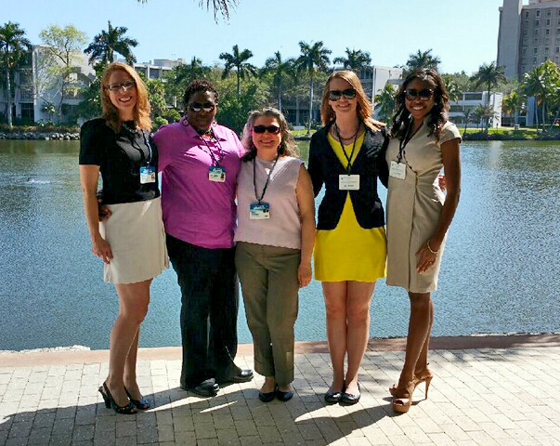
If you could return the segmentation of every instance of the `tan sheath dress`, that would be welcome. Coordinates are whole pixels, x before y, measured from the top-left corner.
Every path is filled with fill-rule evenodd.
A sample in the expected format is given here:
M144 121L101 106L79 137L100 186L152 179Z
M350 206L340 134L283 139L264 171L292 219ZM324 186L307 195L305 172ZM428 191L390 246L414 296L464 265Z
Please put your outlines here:
M425 120L422 126L410 140L404 150L403 161L406 165L406 175L405 180L389 176L387 204L387 235L388 251L386 284L396 286L400 286L413 293L426 293L436 290L438 277L445 240L444 239L433 267L422 273L418 273L416 269L418 259L415 254L420 248L434 233L438 222L445 197L436 180L443 166L441 154L441 143L461 137L456 126L448 121L443 127L438 141L435 136L428 136L429 130ZM396 160L399 152L399 139L391 139L386 154L386 160L389 166Z

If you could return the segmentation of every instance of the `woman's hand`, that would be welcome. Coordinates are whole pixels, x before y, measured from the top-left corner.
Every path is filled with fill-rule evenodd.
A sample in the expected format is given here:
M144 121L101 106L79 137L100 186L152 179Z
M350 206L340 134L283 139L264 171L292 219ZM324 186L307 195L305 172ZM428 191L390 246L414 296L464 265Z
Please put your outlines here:
M92 253L98 257L102 259L105 264L109 264L111 259L113 258L112 251L109 243L100 236L96 236L92 241Z
M423 244L416 254L418 258L417 268L417 272L421 273L425 272L434 266L437 257L437 253L440 249L441 243L437 242L432 239L430 239Z
M312 271L311 264L310 262L302 263L304 262L300 263L300 264L298 268L298 277L299 283L301 288L305 287L310 283L312 276Z
M98 218L99 222L101 222L109 218L112 213L110 209L106 206L102 204L102 200L101 198L97 198L98 206Z
M439 173L437 179L438 185L440 189L444 192L446 191L446 179L445 174L441 173Z

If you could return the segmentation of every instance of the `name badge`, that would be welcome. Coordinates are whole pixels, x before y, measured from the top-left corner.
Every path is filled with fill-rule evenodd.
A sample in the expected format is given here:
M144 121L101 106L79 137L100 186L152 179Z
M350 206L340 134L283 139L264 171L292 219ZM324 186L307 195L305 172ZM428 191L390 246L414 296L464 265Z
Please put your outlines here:
M270 207L269 203L262 202L260 203L254 203L250 204L250 219L260 220L263 219L270 219Z
M156 181L156 170L154 166L142 166L144 167L140 167L140 183L142 184L153 183Z
M213 182L225 182L226 178L225 172L225 168L222 166L210 166L209 169L209 180Z
M399 163L395 161L391 161L390 170L389 174L392 177L400 179L405 179L406 177L406 164L402 163Z
M355 175L340 174L339 177L339 190L360 190L360 175L354 174Z

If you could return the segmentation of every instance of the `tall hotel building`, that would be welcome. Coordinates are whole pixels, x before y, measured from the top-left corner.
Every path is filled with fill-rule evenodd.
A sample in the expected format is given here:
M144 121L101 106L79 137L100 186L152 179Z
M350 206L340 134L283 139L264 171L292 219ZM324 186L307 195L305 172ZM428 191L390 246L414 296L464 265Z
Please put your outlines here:
M523 0L504 0L503 5L500 9L500 23L499 30L497 64L505 67L505 73L507 77L521 79L524 73L528 72L534 67L547 60L551 60L560 65L560 0L529 0L529 5L523 5Z

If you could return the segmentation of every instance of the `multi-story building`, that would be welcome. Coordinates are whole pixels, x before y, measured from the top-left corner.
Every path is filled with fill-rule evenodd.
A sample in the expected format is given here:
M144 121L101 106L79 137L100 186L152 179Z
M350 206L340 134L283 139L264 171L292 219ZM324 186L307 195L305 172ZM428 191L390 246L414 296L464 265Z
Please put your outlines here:
M185 59L178 59L174 60L168 59L154 59L153 61L140 63L134 63L133 65L136 71L140 73L144 74L147 79L156 80L163 79L164 72L170 71L176 66L181 64L185 64Z
M521 79L524 74L549 59L560 65L560 0L529 0L529 5L523 5L523 0L504 0L503 5L500 9L500 23L499 30L497 64L505 67L505 73L507 77Z
M492 92L489 97L487 91L482 92L462 92L459 100L455 102L450 102L450 106L449 117L455 124L460 125L462 124L468 127L476 126L477 128L483 124L483 118L477 122L473 118L474 111L480 106L488 104L492 107L492 116L490 120L490 128L497 128L501 126L502 112L502 107L503 93ZM469 116L467 120L467 113Z

